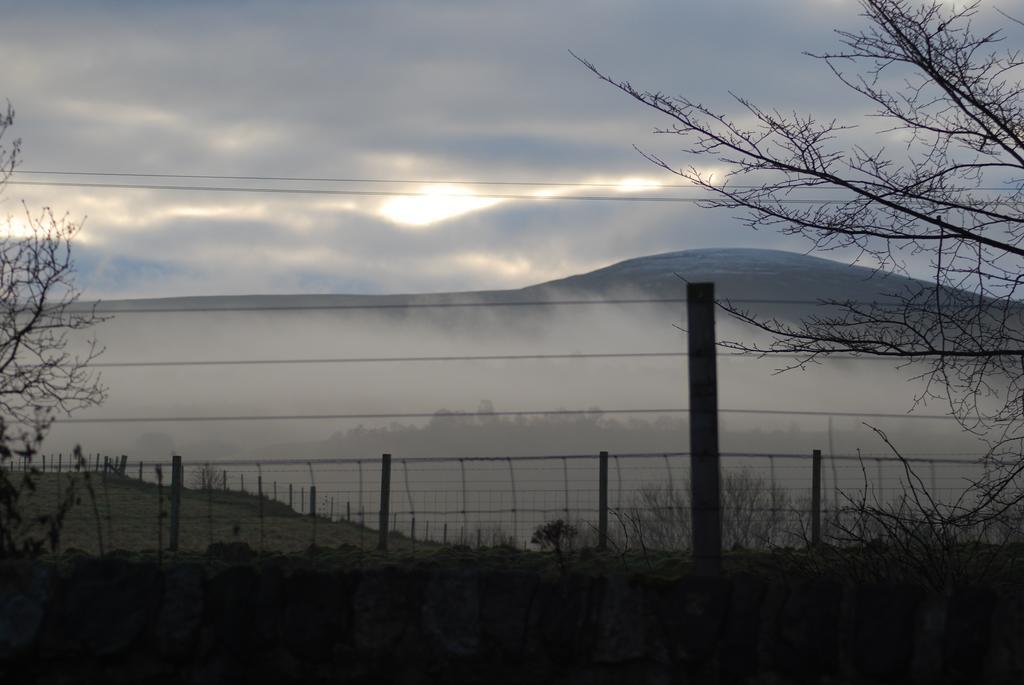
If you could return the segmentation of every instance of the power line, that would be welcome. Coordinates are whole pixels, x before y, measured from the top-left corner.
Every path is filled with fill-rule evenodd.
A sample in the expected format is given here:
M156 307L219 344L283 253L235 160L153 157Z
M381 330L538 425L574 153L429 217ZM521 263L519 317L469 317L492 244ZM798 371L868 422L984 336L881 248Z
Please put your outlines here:
M98 362L89 364L89 368L181 367L194 366L246 366L269 365L338 364L373 363L397 363L485 361L567 360L580 359L647 358L677 358L690 356L685 352L622 352L618 353L577 353L477 355L410 356L289 359L263 359L241 360L236 359L117 362ZM762 354L754 352L717 353L720 358L742 357L747 358L773 358L804 359L806 355L783 353ZM828 359L867 361L892 361L888 358L845 355L828 355Z
M695 203L715 200L711 196L703 198L683 197L658 197L626 195L562 195L552 196L506 193L475 194L471 193L439 193L427 195L421 192L407 191L333 189L252 187L111 183L40 181L20 181L8 180L8 185L90 188L103 188L133 190L156 190L202 192L221 192L263 194L344 196L457 198L546 201L599 201L657 203ZM778 204L839 204L849 202L855 199L810 199L789 198L772 200Z
M475 302L424 302L356 304L290 305L259 305L246 307L226 306L135 307L131 308L92 306L82 303L74 309L101 314L149 314L153 313L242 312L286 311L295 312L323 310L369 310L451 308L473 308L539 306L616 305L631 304L684 304L688 301L684 298L580 299L553 300L532 300ZM891 303L847 301L745 298L722 298L718 303L730 305L799 305L844 306L854 305L873 306L904 306L904 303L896 302ZM369 297L390 297L386 296L364 296Z
M109 177L156 178L223 180L243 180L305 182L349 183L411 184L434 185L477 185L500 186L567 187L621 188L622 183L527 181L469 180L405 179L362 178L354 177L318 177L235 175L156 173L124 172L126 173L29 170L16 170L15 174ZM664 184L656 183L657 188L698 188L692 184Z
M300 420L359 420L382 419L454 419L475 417L558 416L580 416L614 414L620 415L689 413L689 408L641 408L635 409L536 410L443 413L433 412L379 413L344 414L259 415L160 417L129 417L66 419L56 419L58 423L71 424L140 423L261 421ZM899 414L872 412L845 412L841 411L719 408L719 413L761 415L807 416L869 418L892 418L930 420L957 420L955 416L949 415Z
M197 361L118 361L90 363L89 368L174 367L209 367L283 365L302 365L302 363L384 363L408 361L513 361L531 359L598 359L622 357L650 357L687 356L687 352L596 352L594 353L534 354L480 354L429 356L334 357L316 359L216 359Z
M106 177L195 179L218 180L245 180L299 182L408 184L437 185L475 185L500 186L566 187L623 188L623 183L532 181L482 180L395 179L354 177L277 176L164 173L76 171L58 170L24 170L18 169L13 174L40 175ZM949 188L950 191L963 191L1019 192L1021 188L1001 187L964 187L962 188ZM662 188L681 188L692 189L701 187L694 184L665 184L654 182L651 187ZM764 185L735 185L730 184L728 188L741 189L763 189ZM827 187L811 186L800 190L834 190Z

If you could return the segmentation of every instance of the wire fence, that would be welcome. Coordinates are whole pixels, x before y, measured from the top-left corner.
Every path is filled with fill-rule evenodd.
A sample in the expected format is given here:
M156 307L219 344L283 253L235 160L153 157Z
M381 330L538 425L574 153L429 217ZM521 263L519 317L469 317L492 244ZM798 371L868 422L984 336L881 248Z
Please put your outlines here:
M88 454L77 466L61 453L20 462L18 469L36 468L43 474L35 498L44 508L51 497L54 507L68 487L90 474L88 489L79 482L80 521L72 520L65 544L93 549L154 549L169 538L173 519L177 520L181 549L202 550L212 543L242 541L266 551L297 551L312 545L378 548L382 526L392 548L445 545L537 547L530 540L538 526L560 519L576 527L579 545L597 545L601 523L600 454L447 458L377 458L297 460L181 461L179 510L172 517L174 464ZM813 519L813 454L761 453L722 453L720 487L724 547L762 548L807 544ZM689 453L608 453L605 496L608 544L618 548L690 549L690 457ZM864 493L880 504L898 499L907 487L906 465L889 454L841 455L822 457L819 516L825 524ZM937 501L952 501L984 473L985 463L975 456L909 457L905 461ZM388 484L386 500L382 500L382 481Z

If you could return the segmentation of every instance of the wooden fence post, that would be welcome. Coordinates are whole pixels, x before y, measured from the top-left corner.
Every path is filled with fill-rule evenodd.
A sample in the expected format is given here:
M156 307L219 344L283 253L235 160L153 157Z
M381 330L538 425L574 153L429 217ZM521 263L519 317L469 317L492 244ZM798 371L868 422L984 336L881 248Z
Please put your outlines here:
M598 549L603 550L607 549L608 527L608 451L601 451L599 457L599 504Z
M383 454L381 466L380 501L379 524L379 534L378 549L382 551L386 551L388 542L388 534L390 494L391 454Z
M721 576L721 528L716 352L714 287L714 283L687 283L687 319L691 472L691 495L693 552L696 576Z
M224 492L228 492L228 474L227 470L223 470L222 472L223 476L223 488Z
M815 546L819 545L821 541L821 467L822 461L821 450L815 449L812 454L812 475L811 512L812 516L811 525L811 544Z
M180 522L181 491L182 485L182 459L180 455L173 455L172 460L171 489L171 503L169 541L169 550L175 553L178 549Z
M262 554L264 543L264 508L262 484L262 476L258 474L257 481L258 507L258 513L260 525L260 553Z
M310 489L309 508L309 515L315 518L317 514L317 507L316 486L312 485Z
M138 480L141 482L143 479L143 462L141 459L138 466Z
M293 484L289 483L288 488L288 505L290 509L294 509L293 504Z

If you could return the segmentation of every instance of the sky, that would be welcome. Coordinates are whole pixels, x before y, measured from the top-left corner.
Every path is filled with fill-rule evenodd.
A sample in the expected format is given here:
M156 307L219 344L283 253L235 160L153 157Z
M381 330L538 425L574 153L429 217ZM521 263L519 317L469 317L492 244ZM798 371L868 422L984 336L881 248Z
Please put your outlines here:
M81 286L87 299L270 293L396 293L515 288L578 273L637 256L690 248L736 246L806 250L807 243L768 232L751 232L730 215L682 203L571 200L565 196L694 197L694 189L667 187L683 181L647 163L633 145L688 165L679 140L651 133L666 122L589 73L568 50L639 87L684 95L733 113L729 91L773 108L857 119L864 106L828 75L826 65L801 53L835 48L834 27L854 29L864 25L853 0L737 0L538 2L453 1L414 2L2 2L0 95L16 108L14 135L22 140L21 167L13 180L340 191L316 194L8 185L0 194L0 210L15 226L45 206L84 224L75 246ZM27 171L98 172L363 179L329 182L38 175ZM602 183L607 187L489 185L483 182ZM345 194L354 191L414 193L409 196Z

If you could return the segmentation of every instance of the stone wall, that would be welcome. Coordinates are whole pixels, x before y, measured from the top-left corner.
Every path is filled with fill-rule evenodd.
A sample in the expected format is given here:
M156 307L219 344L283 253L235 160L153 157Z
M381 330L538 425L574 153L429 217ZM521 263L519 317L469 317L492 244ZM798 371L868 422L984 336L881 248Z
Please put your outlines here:
M164 565L89 558L64 574L47 565L24 562L0 563L0 683L526 683L990 683L1024 683L1024 594L999 596L990 590L969 590L944 599L907 587L845 587L832 582L769 583L749 576L716 581L693 578L669 581L582 577L548 578L527 572L383 568L341 572L283 569L270 565L239 565L209 574L199 565Z

